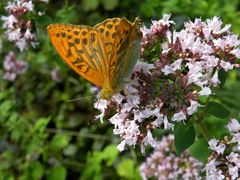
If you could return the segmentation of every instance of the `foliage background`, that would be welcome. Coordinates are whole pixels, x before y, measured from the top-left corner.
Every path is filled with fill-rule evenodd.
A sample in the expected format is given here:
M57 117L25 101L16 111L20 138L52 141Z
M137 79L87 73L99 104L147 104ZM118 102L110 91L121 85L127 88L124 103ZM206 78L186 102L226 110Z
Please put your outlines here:
M211 0L145 0L141 1L133 0L74 0L56 1L52 0L47 4L36 4L36 8L46 11L45 15L40 17L29 17L34 22L39 44L36 49L30 49L20 53L13 44L8 42L4 35L4 30L0 27L0 38L3 42L3 48L0 58L1 63L7 53L12 50L18 54L18 58L28 62L28 69L26 73L21 75L15 82L9 82L0 78L0 173L0 179L66 179L118 179L122 178L129 179L139 179L138 166L145 158L139 153L139 149L130 149L120 154L115 147L120 140L112 134L112 128L106 119L103 124L94 120L94 116L98 114L93 108L94 97L91 91L92 85L72 71L64 64L50 44L46 29L49 24L58 22L65 23L93 25L109 17L125 17L132 21L138 15L146 25L150 24L152 19L160 19L163 13L171 13L173 18L177 23L177 27L181 28L184 21L198 17L204 19L218 15L225 23L232 24L232 28L235 33L240 33L240 4L238 0L221 0L217 1ZM216 91L215 102L222 102L230 111L229 116L238 118L240 95L239 96L240 83L239 72L235 71L229 74L225 85ZM229 118L218 118L210 115L206 121L211 129L212 137L222 137L226 132L224 126ZM50 74L54 68L59 70L60 81L53 81ZM5 7L8 1L0 1L0 8L1 15L6 15ZM192 152L196 157L204 161L207 157L201 157L198 152ZM78 101L68 102L68 100L91 96ZM1 68L0 73L3 74L3 68Z

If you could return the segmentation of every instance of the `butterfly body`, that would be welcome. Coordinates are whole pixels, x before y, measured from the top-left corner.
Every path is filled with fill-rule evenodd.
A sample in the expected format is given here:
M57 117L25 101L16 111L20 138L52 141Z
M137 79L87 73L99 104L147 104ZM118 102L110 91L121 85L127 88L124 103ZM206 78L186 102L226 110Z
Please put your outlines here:
M141 23L139 18L136 18L133 24L124 18L111 18L113 19L108 19L100 23L93 27L83 26L85 25L79 25L53 24L48 26L48 32L52 43L63 60L75 71L89 81L97 86L102 88L100 97L104 99L108 99L123 89L124 83L129 76L137 61L140 50L140 43L142 35L140 28Z

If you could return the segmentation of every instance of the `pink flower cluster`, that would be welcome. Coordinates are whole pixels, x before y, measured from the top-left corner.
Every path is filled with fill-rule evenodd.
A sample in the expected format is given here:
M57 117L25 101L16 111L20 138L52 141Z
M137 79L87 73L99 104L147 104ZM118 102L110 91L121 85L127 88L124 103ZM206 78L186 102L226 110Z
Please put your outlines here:
M186 120L192 116L198 109L201 105L199 102L199 96L210 96L212 93L212 87L221 84L218 75L219 70L228 71L235 67L237 59L240 58L240 53L238 36L230 32L230 25L222 26L222 21L216 17L202 21L197 18L194 22L190 21L186 22L183 29L179 32L171 29L173 29L174 22L169 20L171 15L164 15L163 19L158 21L153 21L151 28L142 27L143 37L141 44L141 59L146 62L155 62L150 64L139 61L132 73L129 83L126 84L124 91L112 97L109 101L101 100L95 103L95 108L102 112L98 117L101 121L105 116L114 126L114 134L119 135L122 141L118 146L119 151L123 151L127 145L131 146L140 145L142 152L144 152L145 146L150 145L155 148L160 144L157 139L153 137L153 130L157 128L162 128L167 129L173 127L174 122L181 122ZM112 108L116 113L109 118L109 113Z
M227 179L239 179L240 177L240 123L235 119L231 119L230 123L226 126L230 132L230 140L227 136L222 140L220 141L215 139L211 139L209 142L209 148L211 149L212 153L210 157L208 159L208 163L207 163L205 168L207 180L208 178L209 180L216 179L220 180Z
M160 180L179 179L199 179L201 171L202 167L203 169L203 164L199 161L191 157L187 150L179 156L174 152L173 141L174 138L172 134L167 136L163 137L159 144L158 148L148 157L147 157L145 162L141 164L140 169L140 173L143 179L145 180L149 178L155 178Z
M5 29L5 33L9 41L14 42L15 45L22 51L28 48L30 43L34 48L37 44L36 39L36 35L32 30L32 24L31 20L28 20L24 18L28 13L34 13L34 5L32 1L30 0L15 0L17 1L8 2L7 6L5 8L8 13L8 16L1 16L1 20L3 21L3 29Z
M27 65L24 61L18 60L16 59L16 55L15 53L11 51L6 55L4 59L3 66L5 71L3 77L5 79L10 81L14 81L18 75L24 73L26 71Z

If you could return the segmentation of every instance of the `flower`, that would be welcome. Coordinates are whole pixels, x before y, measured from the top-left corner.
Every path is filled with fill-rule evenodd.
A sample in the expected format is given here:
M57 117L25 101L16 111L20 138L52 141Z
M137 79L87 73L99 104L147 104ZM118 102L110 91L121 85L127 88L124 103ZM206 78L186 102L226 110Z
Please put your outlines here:
M7 16L1 16L1 20L3 21L3 29L5 29L5 34L9 41L14 42L15 45L22 51L26 49L30 46L35 47L37 44L36 39L36 35L33 31L33 25L32 21L25 18L30 13L35 13L34 6L32 0L17 0L12 2L10 1L5 8L8 14ZM48 1L42 0L47 3ZM36 15L38 14L37 12Z
M27 67L27 65L24 61L18 60L16 58L16 54L12 51L11 51L5 56L4 60L3 65L5 71L3 76L3 80L4 79L11 81L14 81L18 75L22 74L26 71Z
M235 119L231 119L227 126L230 132L230 138L226 137L224 137L224 139L220 141L215 139L211 139L208 143L209 143L209 148L210 148L212 152L208 159L208 163L206 165L204 169L206 173L206 179L227 179L225 178L234 179L238 179L240 176L240 152L238 147L239 147L240 138L236 139L236 137L240 132L240 126L239 122Z
M205 21L198 19L184 23L183 29L179 31L174 30L174 22L170 20L170 15L164 15L163 19L152 21L152 25L148 28L144 26L142 29L143 37L141 41L141 48L140 59L131 74L122 91L114 96L106 102L108 105L104 109L96 107L102 113L96 117L102 120L105 116L114 127L113 132L121 138L121 142L124 142L124 148L119 149L124 150L129 146L134 146L139 145L144 154L145 147L149 145L154 148L159 143L153 132L157 128L173 128L175 123L188 121L198 110L201 105L200 100L201 96L209 96L213 94L213 87L217 86L221 83L218 76L220 70L228 71L237 66L237 62L240 42L237 35L231 33L229 25L223 26L222 22L218 17L214 17ZM224 152L225 147L222 143L215 145L214 150L221 154ZM234 135L232 140L236 141L240 140L240 133ZM115 110L114 114L109 114L110 110Z
M203 164L190 156L188 151L185 151L181 156L177 156L173 149L173 135L167 135L169 136L164 136L159 143L158 146L150 156L146 158L146 161L141 164L140 167L140 172L141 176L143 179L154 178L163 180L172 179L199 179L201 170L203 166Z

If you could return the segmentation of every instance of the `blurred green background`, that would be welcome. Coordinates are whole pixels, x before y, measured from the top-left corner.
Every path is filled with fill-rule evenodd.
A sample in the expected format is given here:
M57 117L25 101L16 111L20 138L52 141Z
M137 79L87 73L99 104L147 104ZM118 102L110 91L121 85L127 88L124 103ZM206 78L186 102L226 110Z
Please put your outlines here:
M51 0L48 4L40 3L35 0L35 8L46 12L41 17L32 15L28 17L34 24L39 43L37 48L19 52L12 43L8 42L4 35L4 30L0 21L0 37L4 43L0 58L2 63L5 55L12 50L16 52L18 58L28 63L28 68L26 72L18 77L13 83L0 78L0 180L17 179L47 179L51 180L58 179L139 179L138 166L145 158L139 152L139 148L129 149L122 153L117 152L116 146L121 140L112 134L112 127L106 119L102 124L93 118L99 113L93 109L94 95L91 91L93 86L70 69L59 57L51 45L45 28L50 24L59 22L64 23L94 25L110 17L126 17L132 21L138 15L148 27L152 20L162 19L163 13L172 13L172 19L177 22L177 28L181 28L184 22L189 19L193 20L197 17L203 19L219 16L226 24L232 24L232 30L236 33L240 33L240 2L236 0L146 0L139 1L135 0L67 0L63 1ZM228 76L225 86L216 91L216 99L230 109L232 117L238 117L240 97L239 93L240 85L239 74L236 70ZM215 137L222 136L222 131L217 131L228 121L212 118L211 124L216 130ZM0 15L7 15L5 8L8 1L0 1ZM53 70L57 72L58 81L52 79L51 74ZM81 100L71 102L67 100L82 98ZM1 68L0 73L3 74L3 68Z

